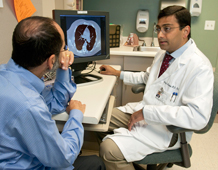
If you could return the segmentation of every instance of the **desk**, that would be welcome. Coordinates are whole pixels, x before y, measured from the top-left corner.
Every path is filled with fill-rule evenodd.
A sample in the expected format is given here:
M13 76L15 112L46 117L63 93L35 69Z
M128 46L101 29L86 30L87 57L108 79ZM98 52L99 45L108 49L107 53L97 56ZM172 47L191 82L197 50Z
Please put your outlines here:
M84 104L86 104L86 110L84 114L83 122L84 128L85 130L96 131L107 131L109 124L111 113L114 105L115 97L111 94L115 85L117 78L116 76L108 75L103 75L97 72L98 71L94 71L90 74L100 75L103 79L104 80L99 82L88 85L82 86L78 86L77 90L75 94L72 99L81 101ZM56 123L59 130L61 132L65 123L68 119L68 114L65 112L52 116L52 118L56 121ZM98 124L100 119L103 112L107 112L107 123L105 124ZM118 65L110 65L113 67L118 70L122 68ZM100 65L96 65L96 68L99 69Z

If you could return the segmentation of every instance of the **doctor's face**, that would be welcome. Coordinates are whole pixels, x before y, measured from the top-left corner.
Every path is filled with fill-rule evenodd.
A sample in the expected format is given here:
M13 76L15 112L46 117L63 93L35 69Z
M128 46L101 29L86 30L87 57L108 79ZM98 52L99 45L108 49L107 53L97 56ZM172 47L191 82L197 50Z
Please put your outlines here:
M158 20L157 28L157 32L159 45L162 50L165 50L171 53L175 51L185 44L188 40L187 35L188 37L187 31L190 31L190 27L189 26L183 27L185 28L180 28L180 26L177 21L177 20L174 15L169 16L163 17Z

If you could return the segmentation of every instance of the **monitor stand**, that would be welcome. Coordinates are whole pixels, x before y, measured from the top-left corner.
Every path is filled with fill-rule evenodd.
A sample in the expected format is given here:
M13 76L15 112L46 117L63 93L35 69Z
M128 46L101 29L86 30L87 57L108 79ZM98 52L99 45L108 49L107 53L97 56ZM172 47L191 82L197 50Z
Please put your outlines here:
M72 75L74 79L74 81L77 85L78 86L91 85L89 84L97 83L103 81L103 78L100 76L95 75L87 73L83 73L84 69L85 71L88 66L89 66L90 62L85 62L83 63L79 63L73 64L70 66L72 71Z
M99 76L91 74L81 74L79 75L74 77L74 82L78 85L76 86L81 86L88 85L96 83L103 81L103 78Z

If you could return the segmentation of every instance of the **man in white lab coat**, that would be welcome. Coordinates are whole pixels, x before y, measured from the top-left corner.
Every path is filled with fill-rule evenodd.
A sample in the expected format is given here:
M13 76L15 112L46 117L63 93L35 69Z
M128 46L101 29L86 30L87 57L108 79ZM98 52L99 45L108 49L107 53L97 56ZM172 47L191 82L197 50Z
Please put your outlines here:
M132 170L134 168L131 162L143 159L147 155L156 152L161 152L170 149L178 148L180 139L174 138L173 134L167 130L166 125L172 125L190 129L194 129L198 130L204 128L209 121L212 105L213 79L213 70L211 64L208 59L196 46L194 40L190 38L190 29L191 17L189 11L183 7L179 6L171 6L160 11L158 18L158 22L155 30L158 36L159 45L161 49L154 58L153 64L144 72L136 73L114 70L111 66L103 65L100 68L102 74L112 75L116 75L123 79L125 84L146 84L143 100L137 103L129 103L125 106L114 108L110 124L110 130L114 130L114 134L106 136L100 146L100 155L104 160L107 170L113 169ZM172 59L170 59L169 66L161 75L160 70L166 54L171 55ZM186 133L187 141L190 142L193 131Z

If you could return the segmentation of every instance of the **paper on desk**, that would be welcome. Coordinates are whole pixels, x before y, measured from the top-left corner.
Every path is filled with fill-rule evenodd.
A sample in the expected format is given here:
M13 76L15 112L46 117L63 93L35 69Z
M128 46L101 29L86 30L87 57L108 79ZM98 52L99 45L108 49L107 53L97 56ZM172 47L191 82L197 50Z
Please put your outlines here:
M36 12L36 10L31 1L32 0L14 0L14 4L15 12L18 22L22 21L21 20L26 18L32 16L32 14Z

